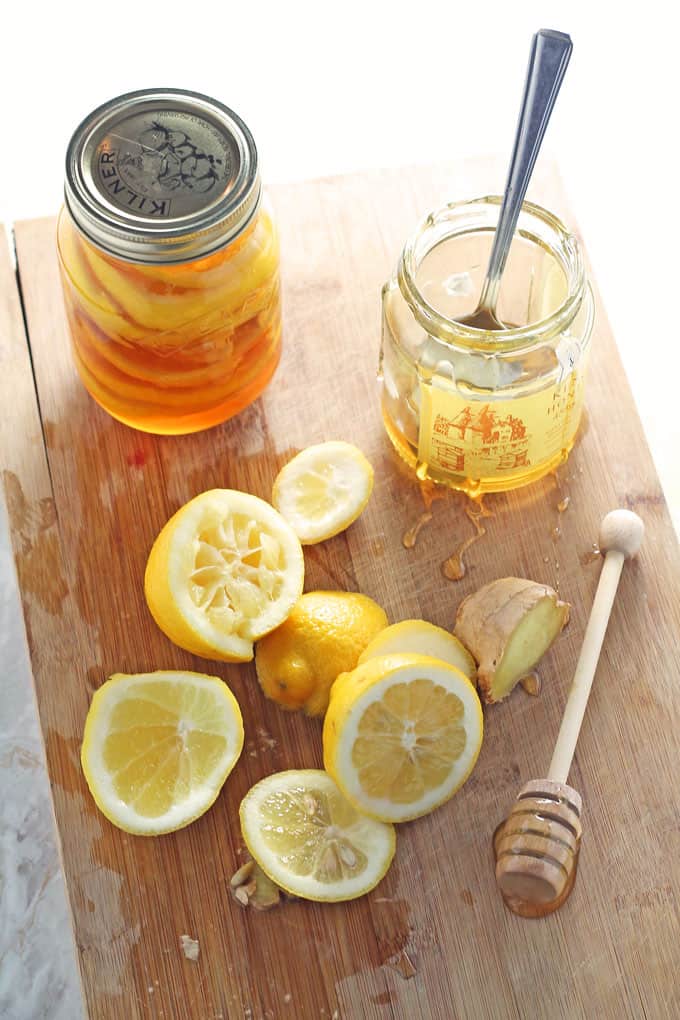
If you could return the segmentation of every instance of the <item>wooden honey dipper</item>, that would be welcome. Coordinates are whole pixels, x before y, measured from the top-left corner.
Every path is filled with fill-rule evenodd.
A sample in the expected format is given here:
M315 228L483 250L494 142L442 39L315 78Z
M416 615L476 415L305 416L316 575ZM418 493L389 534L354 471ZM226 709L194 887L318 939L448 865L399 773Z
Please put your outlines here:
M549 770L546 779L533 780L522 787L510 814L494 835L497 883L509 909L523 916L543 916L559 908L571 892L576 876L581 836L581 796L566 783L572 762L587 703L624 562L638 551L645 529L642 520L632 511L620 509L608 513L602 521L599 536L599 547L605 559Z

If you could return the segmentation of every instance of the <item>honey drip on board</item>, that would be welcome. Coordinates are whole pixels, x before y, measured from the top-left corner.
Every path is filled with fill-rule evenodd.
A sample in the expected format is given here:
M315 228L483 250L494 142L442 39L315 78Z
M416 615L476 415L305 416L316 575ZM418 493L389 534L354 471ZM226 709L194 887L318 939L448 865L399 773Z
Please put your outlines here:
M484 506L482 497L477 501L465 507L465 513L474 526L475 533L462 542L442 564L442 572L447 579L454 581L461 580L466 574L467 568L463 558L468 549L486 534L486 530L481 522L481 518L488 518L496 516Z
M450 490L427 479L419 482L420 493L426 510L431 510L433 503L437 500L447 499Z
M556 493L558 498L555 508L557 512L557 518L555 524L551 527L549 535L553 544L555 546L562 536L561 515L565 513L571 504L571 495L563 491L563 481L558 468L551 473L554 480ZM557 557L554 562L555 574L555 589L558 594L560 593L560 574L559 576L560 564ZM544 557L544 563L549 563L549 557ZM567 478L564 481L568 482L571 479Z
M403 534L402 543L405 548L410 549L414 547L417 541L418 536L423 527L432 520L433 514L431 511L427 510L422 513L413 526L412 526Z
M421 530L433 519L432 505L436 500L448 498L448 489L429 480L419 480L419 488L425 509L413 525L406 530L402 539L403 546L408 549L414 548Z
M601 552L597 543L593 543L590 550L584 554L580 558L582 565L586 566L594 562L600 558Z

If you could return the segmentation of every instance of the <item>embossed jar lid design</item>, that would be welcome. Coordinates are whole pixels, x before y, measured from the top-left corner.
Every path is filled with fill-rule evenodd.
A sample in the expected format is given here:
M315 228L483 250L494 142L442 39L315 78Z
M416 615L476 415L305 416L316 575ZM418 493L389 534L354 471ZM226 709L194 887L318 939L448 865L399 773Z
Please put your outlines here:
M150 89L125 94L98 107L78 126L70 142L66 158L65 200L69 212L82 232L97 246L125 260L146 263L181 262L207 255L228 243L246 226L258 208L261 192L256 145L248 127L231 109L205 95L176 89Z

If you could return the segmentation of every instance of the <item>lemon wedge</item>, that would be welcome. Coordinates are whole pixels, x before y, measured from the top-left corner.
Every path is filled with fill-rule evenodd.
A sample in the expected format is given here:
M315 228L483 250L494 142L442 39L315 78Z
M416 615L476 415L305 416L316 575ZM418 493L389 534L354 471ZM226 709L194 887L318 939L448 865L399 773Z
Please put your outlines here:
M324 766L346 797L361 811L383 821L402 822L428 813L451 797L467 779L475 763L482 743L483 723L480 701L469 679L456 668L435 658L414 654L398 654L370 659L334 681L323 728Z
M222 679L192 672L161 671L144 674L113 676L95 692L85 723L81 760L86 781L99 809L115 825L128 832L143 835L156 835L182 828L200 816L211 806L241 753L244 737L242 718L237 701Z
M374 888L387 872L395 852L396 838L393 826L371 819L360 813L346 800L328 774L319 770L296 770L270 775L253 786L243 799L240 810L242 834L251 855L272 881L289 893L309 900L330 901L348 900L361 896Z
M365 508L372 492L374 473L370 464L358 448L346 442L330 441L305 448L283 467L276 478L273 487L272 502L289 523L304 545L316 544L340 533L356 520Z
M181 507L162 529L151 550L145 573L145 593L148 606L157 624L174 643L199 656L226 661L247 661L253 659L253 642L281 624L301 595L304 579L304 561L300 542L289 525L271 505L252 495L235 490L215 489L203 493Z
M426 655L446 662L458 669L474 684L476 676L476 663L472 656L458 638L444 629L421 619L412 619L399 622L387 627L377 634L364 650L357 663L361 664L369 659L390 654L413 653Z

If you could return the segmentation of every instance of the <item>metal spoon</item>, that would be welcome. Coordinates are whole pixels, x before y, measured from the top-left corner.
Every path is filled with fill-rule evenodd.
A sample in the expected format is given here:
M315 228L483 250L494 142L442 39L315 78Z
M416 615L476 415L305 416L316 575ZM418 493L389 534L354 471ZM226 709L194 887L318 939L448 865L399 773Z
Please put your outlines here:
M462 324L485 330L501 330L507 328L497 317L495 310L501 279L526 191L554 104L565 74L573 47L569 35L557 31L541 29L533 37L523 97L501 210L481 296L477 307L473 313L459 320Z

